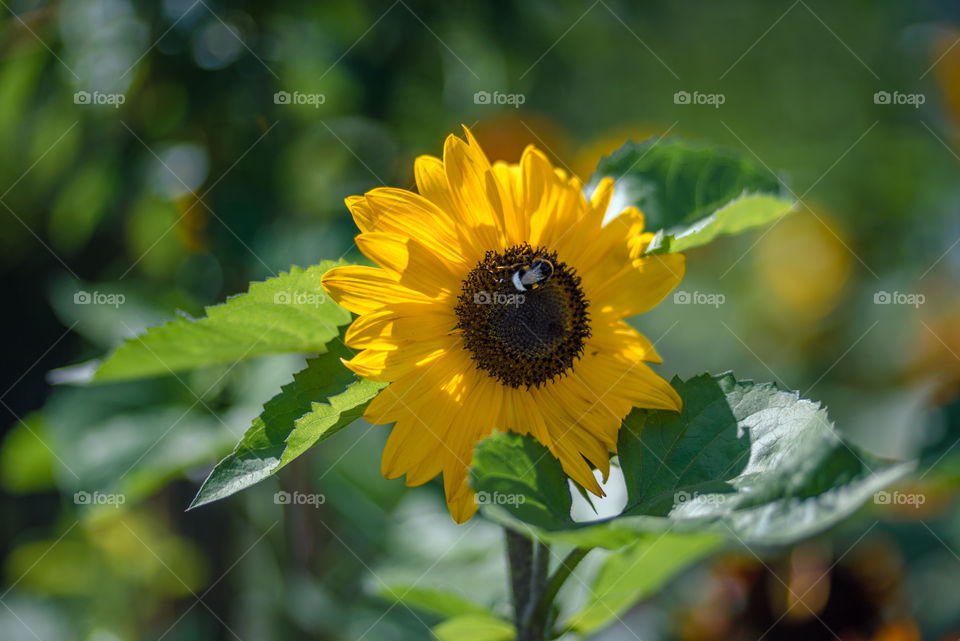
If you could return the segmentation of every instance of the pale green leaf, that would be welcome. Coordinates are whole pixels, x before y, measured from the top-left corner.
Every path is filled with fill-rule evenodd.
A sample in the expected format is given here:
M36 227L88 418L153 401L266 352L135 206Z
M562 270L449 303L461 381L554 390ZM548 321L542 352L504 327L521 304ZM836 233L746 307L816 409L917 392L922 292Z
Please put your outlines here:
M395 584L391 584L382 587L379 591L379 595L385 600L404 605L415 610L443 618L455 617L468 614L492 616L487 609L464 598L450 591L442 591L437 589L414 587Z
M496 618L491 615L469 614L449 619L434 627L433 632L439 641L511 641L515 638L516 632L512 624Z
M581 610L570 617L564 626L585 635L608 624L614 619L619 617L638 601L657 592L675 575L718 549L723 539L715 535L645 534L633 543L607 556L591 584L588 602Z
M679 231L661 236L654 246L653 242L646 253L679 253L711 242L720 235L734 235L750 229L768 225L791 211L794 206L794 201L770 195L757 194L744 196L729 203L714 213Z

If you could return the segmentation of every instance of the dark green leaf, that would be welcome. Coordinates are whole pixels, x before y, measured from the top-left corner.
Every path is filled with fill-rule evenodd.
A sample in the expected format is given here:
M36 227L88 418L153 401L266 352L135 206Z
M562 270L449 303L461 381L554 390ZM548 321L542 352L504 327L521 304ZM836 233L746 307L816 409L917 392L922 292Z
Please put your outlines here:
M340 341L331 342L327 353L307 361L307 367L295 375L293 381L282 388L280 393L265 404L263 413L257 418L231 454L218 463L206 480L191 504L192 508L223 498L258 482L275 472L316 443L333 435L359 418L369 402L385 385L358 378L339 361L341 357L347 358L352 354Z
M558 460L545 448L536 441L516 434L496 433L480 443L476 448L471 473L472 485L476 492L476 500L483 507L492 507L504 509L525 523L550 530L563 529L574 525L569 515L572 502L567 479Z
M620 464L625 477L629 503L622 514L616 518L590 523L573 523L569 517L569 502L551 497L559 492L562 484L555 478L560 465L547 455L536 465L547 470L530 471L538 446L529 439L525 445L499 437L482 442L474 458L474 487L479 490L523 493L536 508L523 510L524 505L487 505L484 514L512 528L527 528L543 539L580 545L618 548L643 532L716 532L749 543L775 545L792 543L820 532L852 514L882 488L909 472L912 464L887 465L855 450L838 437L823 407L770 384L738 383L731 374L715 377L705 374L686 381L672 381L684 401L683 412L635 409L624 421L618 447ZM490 462L495 451L501 458L527 451L524 461L495 468Z

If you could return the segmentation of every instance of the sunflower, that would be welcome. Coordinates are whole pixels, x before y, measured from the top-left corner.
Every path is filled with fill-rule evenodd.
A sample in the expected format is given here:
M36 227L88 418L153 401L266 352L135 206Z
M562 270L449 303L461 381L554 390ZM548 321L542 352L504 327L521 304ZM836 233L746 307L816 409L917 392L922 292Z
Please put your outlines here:
M384 186L345 200L358 227L357 247L379 267L349 266L331 269L323 278L323 287L339 304L358 315L346 332L345 344L360 351L344 364L361 377L390 384L368 405L363 418L374 424L394 424L382 456L382 473L390 479L405 475L407 486L421 485L442 473L447 504L456 523L467 521L478 509L468 478L475 444L497 430L533 436L556 456L568 477L598 496L604 495L592 471L596 467L606 477L621 422L633 407L679 410L682 402L674 389L643 362L662 362L651 343L623 320L655 307L680 281L686 264L682 254L641 256L653 234L643 233L643 215L631 207L604 226L603 222L613 194L613 180L601 180L588 202L579 180L556 168L533 145L525 150L519 164L491 163L466 127L464 140L450 134L445 143L442 159L420 155L414 164L418 193Z

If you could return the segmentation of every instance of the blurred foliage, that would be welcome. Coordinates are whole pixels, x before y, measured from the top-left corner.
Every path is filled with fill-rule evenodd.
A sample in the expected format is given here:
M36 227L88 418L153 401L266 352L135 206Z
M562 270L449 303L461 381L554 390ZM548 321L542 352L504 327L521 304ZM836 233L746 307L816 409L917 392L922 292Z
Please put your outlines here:
M925 504L877 506L807 546L758 557L744 550L690 568L654 599L623 613L598 639L824 638L948 639L960 634L956 590L960 528L956 507L960 377L958 154L960 110L960 10L950 2L698 2L284 3L99 0L68 2L21 0L4 4L0 21L0 256L5 286L4 439L0 448L2 575L0 639L286 639L423 639L441 617L412 611L385 586L453 593L500 617L509 615L498 529L477 519L458 529L450 523L435 485L412 491L378 476L385 430L359 423L289 465L272 481L200 510L183 513L213 462L227 453L303 359L273 357L96 389L48 386L45 371L91 359L180 311L194 316L254 281L327 259L357 256L342 198L382 184L409 187L415 155L440 152L443 136L469 124L492 157L515 161L529 142L583 178L625 139L674 134L745 151L767 168L784 169L804 206L772 228L691 251L684 291L725 295L722 306L687 306L669 300L637 321L666 359L660 373L684 377L725 368L824 400L839 429L862 448L886 459L924 453L926 466L903 491L924 493ZM604 557L582 564L583 593L567 595L566 612L582 607ZM323 505L276 505L277 490L323 493ZM725 94L722 106L674 104L677 91ZM524 94L522 107L474 103L477 91ZM875 104L877 91L924 94L922 106ZM124 495L122 506L76 504L80 491ZM323 104L275 104L278 91L324 96ZM925 296L922 304L874 304L883 292ZM76 303L79 292L125 298L120 305ZM791 608L783 585L811 591ZM123 104L94 104L121 93Z

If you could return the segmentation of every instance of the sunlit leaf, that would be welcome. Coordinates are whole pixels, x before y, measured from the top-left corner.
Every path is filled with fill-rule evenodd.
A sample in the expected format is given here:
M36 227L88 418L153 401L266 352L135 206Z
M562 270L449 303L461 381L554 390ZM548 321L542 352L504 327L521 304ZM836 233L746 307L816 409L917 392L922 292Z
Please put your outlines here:
M683 229L672 234L664 234L648 249L648 253L678 253L707 244L722 235L734 235L755 228L766 226L790 212L794 206L794 201L769 195L760 194L743 196L729 203L712 214Z
M268 353L297 352L320 352L338 333L338 326L350 322L350 314L327 297L320 284L321 275L337 263L326 261L305 270L295 267L275 278L252 284L248 292L230 298L223 304L208 308L206 317L199 319L180 318L150 329L145 334L129 339L106 358L93 376L95 382L114 381L160 375L213 364L230 363Z
M483 505L484 514L511 527L527 527L543 539L588 546L616 547L629 541L630 532L715 532L746 543L776 545L793 543L831 527L873 498L873 494L910 471L911 464L884 464L854 449L837 435L823 407L775 385L736 381L731 374L714 377L704 374L686 381L675 379L672 383L684 400L683 412L635 409L624 421L617 449L628 492L627 506L619 517L591 523L573 523L568 514L568 503L557 498L543 499L561 490L555 476L558 463L530 438L521 446L516 436L498 435L481 442L475 455L473 485L479 491L500 491L523 495L524 499ZM517 455L529 449L524 461L512 466L492 465L507 449ZM534 461L547 472L527 470Z
M696 144L674 137L665 139L652 138L642 143L628 142L613 154L601 160L591 180L592 186L608 176L616 181L614 206L617 211L629 205L637 206L646 216L646 231L659 232L649 252L679 252L709 243L720 235L734 234L768 224L792 210L793 200L783 195L784 190L777 176L750 157L733 151Z

